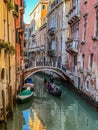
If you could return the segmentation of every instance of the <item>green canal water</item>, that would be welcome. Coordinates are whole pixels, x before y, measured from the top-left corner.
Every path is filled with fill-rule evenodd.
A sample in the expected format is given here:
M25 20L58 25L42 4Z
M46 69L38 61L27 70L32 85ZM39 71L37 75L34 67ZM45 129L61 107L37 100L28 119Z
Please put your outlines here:
M18 105L18 103L14 109L14 113L13 120L9 120L7 124L7 130L98 130L98 112L95 112L91 107L86 104L86 102L79 97L74 94L73 92L68 89L69 84L67 83L61 84L63 83L58 83L58 84L61 88L63 92L61 97L59 98L53 96L47 93L45 90L43 82L44 78L43 76L33 75L32 77L35 83L36 88L35 89L33 98L29 102L22 104Z

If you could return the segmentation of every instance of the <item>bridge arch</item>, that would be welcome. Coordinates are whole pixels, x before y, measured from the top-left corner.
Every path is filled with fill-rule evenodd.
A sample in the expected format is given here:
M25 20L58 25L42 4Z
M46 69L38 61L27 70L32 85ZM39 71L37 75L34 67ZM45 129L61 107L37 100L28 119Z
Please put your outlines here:
M25 79L32 75L32 74L36 74L35 73L47 70L51 70L49 71L54 72L65 80L70 80L68 81L73 82L72 78L71 80L70 78L62 69L55 67L50 66L52 67L49 66L43 66L41 67L40 65L39 67L35 67L24 70L24 79Z

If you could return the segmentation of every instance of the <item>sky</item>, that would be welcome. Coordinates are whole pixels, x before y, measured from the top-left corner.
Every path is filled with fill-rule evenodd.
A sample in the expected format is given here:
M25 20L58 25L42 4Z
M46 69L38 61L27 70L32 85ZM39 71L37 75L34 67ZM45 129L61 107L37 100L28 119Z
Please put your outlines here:
M30 23L30 16L29 16L32 11L38 2L40 0L25 0L25 10L24 17L24 21L26 24Z

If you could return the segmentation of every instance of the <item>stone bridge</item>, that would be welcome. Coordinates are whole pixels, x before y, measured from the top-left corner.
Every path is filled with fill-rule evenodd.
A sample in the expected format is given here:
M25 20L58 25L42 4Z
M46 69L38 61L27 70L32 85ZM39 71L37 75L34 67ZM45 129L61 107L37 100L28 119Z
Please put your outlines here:
M51 70L49 71L54 72L65 80L67 80L72 83L73 83L73 81L66 72L59 68L50 66L38 66L40 67L35 67L29 68L24 70L24 79L25 79L32 75L33 74L37 73L38 72L46 70Z

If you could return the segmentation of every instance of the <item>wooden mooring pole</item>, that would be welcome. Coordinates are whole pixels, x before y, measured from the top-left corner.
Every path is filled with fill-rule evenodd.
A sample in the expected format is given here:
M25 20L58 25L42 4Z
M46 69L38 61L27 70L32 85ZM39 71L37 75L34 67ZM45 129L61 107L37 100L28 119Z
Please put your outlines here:
M4 126L5 130L7 129L7 124L6 111L5 98L5 94L3 89L2 91L2 98L3 110L3 118Z
M9 104L7 110L7 117L11 119L13 119L13 98L12 89L12 85L9 84L8 88L9 90L8 89L9 93Z

